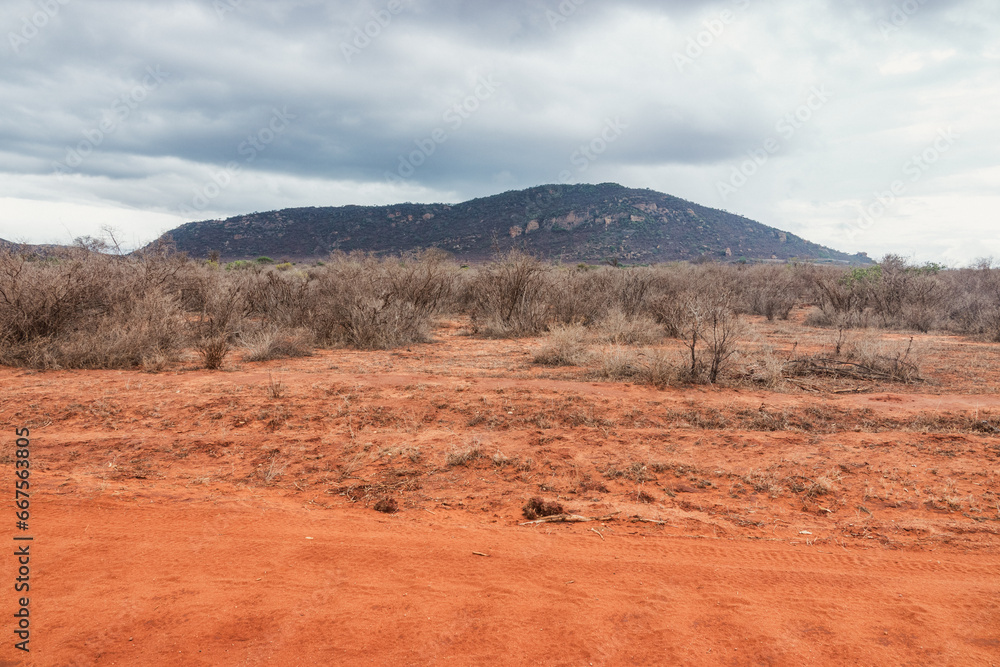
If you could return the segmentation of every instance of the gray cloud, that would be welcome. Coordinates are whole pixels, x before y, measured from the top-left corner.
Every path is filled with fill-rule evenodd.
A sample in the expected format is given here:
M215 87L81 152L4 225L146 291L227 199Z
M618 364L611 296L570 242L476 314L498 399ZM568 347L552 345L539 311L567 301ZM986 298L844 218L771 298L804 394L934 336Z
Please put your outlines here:
M0 171L1 235L51 240L68 229L91 234L100 210L132 213L136 238L144 239L186 219L289 206L388 202L403 199L461 199L545 182L610 180L658 190L736 211L844 250L890 251L904 229L913 229L914 251L922 257L963 262L973 247L1000 254L1000 243L990 229L996 159L1000 7L987 0L856 0L672 2L573 0L344 2L237 0L18 0L0 8ZM962 137L871 226L850 233L859 210L904 172L904 164L949 126ZM734 193L722 198L719 187L770 139L779 146ZM192 213L191 201L231 163L240 171ZM832 95L803 121L793 120L818 85ZM958 202L971 202L959 226L944 217ZM609 120L624 127L610 142L600 139ZM791 114L795 128L790 137L779 123ZM979 243L953 242L956 229ZM271 129L276 109L288 120ZM61 221L45 218L57 204Z

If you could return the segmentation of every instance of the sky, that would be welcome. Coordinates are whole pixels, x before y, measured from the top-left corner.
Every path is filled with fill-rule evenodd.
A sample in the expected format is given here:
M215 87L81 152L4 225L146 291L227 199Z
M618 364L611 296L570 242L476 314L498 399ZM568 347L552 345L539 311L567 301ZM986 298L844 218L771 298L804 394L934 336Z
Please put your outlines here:
M616 183L655 190L737 213L842 251L897 254L956 267L1000 252L1000 1L993 0L503 0L375 0L368 2L293 0L3 0L0 17L0 239L33 243L63 243L110 228L124 247L137 247L186 222L291 207L453 202L549 183Z

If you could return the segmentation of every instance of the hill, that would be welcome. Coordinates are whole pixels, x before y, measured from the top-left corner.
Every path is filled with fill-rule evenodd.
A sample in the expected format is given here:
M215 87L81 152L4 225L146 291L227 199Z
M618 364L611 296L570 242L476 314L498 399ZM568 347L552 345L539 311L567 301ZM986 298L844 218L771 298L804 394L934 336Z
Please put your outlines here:
M42 257L46 257L59 254L73 247L71 246L52 244L30 244L14 242L0 238L0 251L8 251L17 254L21 254Z
M477 261L489 258L497 248L520 247L544 259L572 262L596 262L615 260L626 263L648 263L706 257L726 260L807 259L851 263L868 263L866 255L848 255L741 216L703 206L648 189L632 189L609 183L597 185L548 185L476 199L455 205L406 203L386 206L309 207L243 215L227 219L187 223L167 233L161 240L172 240L178 250L195 257L205 257L214 250L227 260L267 256L300 260L324 257L334 251L366 251L381 254L400 254L434 247L444 250L464 261Z

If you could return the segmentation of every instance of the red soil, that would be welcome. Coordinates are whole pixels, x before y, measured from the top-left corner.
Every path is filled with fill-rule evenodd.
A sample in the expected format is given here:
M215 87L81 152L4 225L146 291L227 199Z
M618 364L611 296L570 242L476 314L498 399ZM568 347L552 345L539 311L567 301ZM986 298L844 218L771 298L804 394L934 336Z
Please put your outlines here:
M8 620L0 665L624 664L841 665L1000 664L1000 439L990 430L1000 414L1000 397L963 382L954 371L931 373L928 385L869 387L873 393L837 394L826 391L685 388L668 390L593 381L581 369L545 370L528 364L535 341L483 342L446 332L440 342L397 352L323 352L312 358L163 373L0 370L3 477L13 486L13 428L28 426L32 433L32 636L30 657L14 650ZM589 517L615 514L603 522L522 525L521 507L535 495ZM927 338L935 349L925 367L955 368L967 343ZM13 619L14 592L0 597L0 615ZM374 512L377 499L396 499L397 514Z

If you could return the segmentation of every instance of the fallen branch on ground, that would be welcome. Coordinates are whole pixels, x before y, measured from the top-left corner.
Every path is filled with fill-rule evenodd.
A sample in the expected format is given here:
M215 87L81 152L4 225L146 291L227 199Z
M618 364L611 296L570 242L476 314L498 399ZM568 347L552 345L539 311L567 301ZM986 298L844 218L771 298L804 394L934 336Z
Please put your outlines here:
M817 357L801 358L786 362L785 369L791 376L808 376L819 375L860 380L874 380L892 382L920 382L924 380L919 375L917 366L904 356L895 358L889 357L881 357L875 362L867 364L832 358Z
M620 512L616 512L611 514L599 517L590 518L578 515L570 514L561 514L544 517L536 520L521 523L518 525L527 525L545 523L570 523L612 520Z
M647 519L637 515L632 517L632 522L640 522L651 523L659 525L669 525L666 521Z

